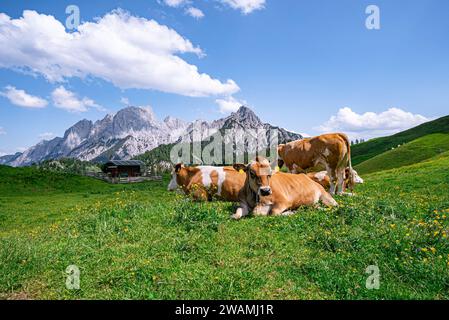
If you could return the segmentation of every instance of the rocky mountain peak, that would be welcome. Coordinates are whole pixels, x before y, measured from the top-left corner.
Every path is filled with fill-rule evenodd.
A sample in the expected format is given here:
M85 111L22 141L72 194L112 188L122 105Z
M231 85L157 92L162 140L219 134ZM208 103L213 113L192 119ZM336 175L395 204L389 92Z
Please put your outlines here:
M241 106L236 112L232 113L229 117L225 119L224 127L225 129L232 128L240 127L247 128L258 128L264 125L263 123L251 109L245 106Z
M242 105L235 113L241 116L245 116L250 114L255 115L254 113L249 107Z
M114 134L119 137L122 136L127 135L131 132L135 132L144 131L152 127L156 127L160 126L152 109L148 107L143 108L130 106L121 110L114 116L112 125Z
M182 120L171 116L167 116L164 120L164 122L170 130L171 129L176 129L187 126L187 122L186 122Z
M93 126L93 125L92 121L84 119L78 122L67 130L65 131L64 138L66 138L70 135L76 135L82 139L84 139L88 137Z
M300 135L273 126L267 123L263 123L252 110L245 106L241 107L229 116L211 122L200 120L188 122L170 116L165 118L164 121L159 121L150 107L136 107L130 106L119 111L115 114L108 115L94 123L88 120L81 120L67 130L62 138L57 137L49 141L44 141L30 148L21 154L0 157L0 163L16 166L22 166L40 162L44 160L57 159L64 157L85 160L102 161L109 159L111 155L118 159L129 159L164 144L169 144L178 141L190 141L190 139L205 141L217 132L223 129L268 129L275 128L280 130L279 136L282 142L300 139Z
M132 119L137 119L152 122L156 121L156 117L152 108L148 106L144 107L140 107L130 106L123 109L122 109L115 114L114 119L119 119L123 118Z

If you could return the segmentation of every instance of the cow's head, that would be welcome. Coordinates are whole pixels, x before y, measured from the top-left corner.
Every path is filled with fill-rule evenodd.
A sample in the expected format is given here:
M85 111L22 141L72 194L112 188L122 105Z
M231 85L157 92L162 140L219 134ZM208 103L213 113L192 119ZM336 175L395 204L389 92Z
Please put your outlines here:
M352 177L355 185L356 184L362 184L364 183L364 179L359 176L356 170L352 169ZM350 178L350 168L346 168L345 171L345 180L349 180Z
M350 174L351 172L351 168L347 167L345 170L345 182L346 186L353 190L356 184L363 184L364 182L364 181L358 174L356 170L352 169L352 175Z
M172 178L168 186L168 191L173 191L177 190L180 185L182 185L182 182L181 182L183 174L181 172L185 170L185 166L181 163L175 165L172 171Z
M270 179L272 175L272 170L270 164L268 160L262 157L255 157L257 158L248 165L240 164L234 164L234 169L238 171L242 170L246 172L247 178L247 182L251 190L256 194L263 196L268 196L272 194L272 191L270 185Z
M364 179L359 176L356 170L353 169L353 171L352 169L354 182L356 184L362 184L364 183Z
M277 149L278 155L278 167L281 168L283 167L284 163L285 163L283 159L284 155L284 152L285 144L280 144Z

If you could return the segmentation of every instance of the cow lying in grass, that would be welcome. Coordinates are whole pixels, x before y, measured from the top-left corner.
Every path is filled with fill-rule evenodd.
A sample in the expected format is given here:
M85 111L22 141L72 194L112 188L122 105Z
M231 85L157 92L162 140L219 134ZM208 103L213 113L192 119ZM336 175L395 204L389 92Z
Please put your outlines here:
M239 200L239 193L245 182L245 175L240 174L232 167L195 166L189 167L182 164L178 164L173 168L172 177L167 190L174 191L181 187L185 194L190 195L196 200L209 201L215 197L222 200L236 202Z
M307 176L324 187L327 190L331 189L330 188L330 178L326 171L322 171L318 172L311 172L307 173ZM350 184L349 177L349 168L346 168L345 173L345 177L343 185L343 192L345 192L347 188ZM363 184L364 180L359 176L357 172L353 168L352 172L354 181L354 184Z
M267 159L258 156L253 162L248 165L240 164L235 164L234 167L237 171L243 171L246 178L245 183L240 192L240 206L232 217L237 220L252 212L255 216L277 215L290 215L292 212L288 210L293 210L305 205L317 205L320 201L327 206L337 206L337 203L328 192L326 192L322 186L312 180L304 174L291 174L279 172L273 172Z

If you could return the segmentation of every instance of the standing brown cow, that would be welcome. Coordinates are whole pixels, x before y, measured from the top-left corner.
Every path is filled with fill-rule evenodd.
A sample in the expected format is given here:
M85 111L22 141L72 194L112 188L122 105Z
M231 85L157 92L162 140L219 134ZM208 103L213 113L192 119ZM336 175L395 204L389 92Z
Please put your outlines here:
M349 186L352 191L354 180L352 172L350 145L348 138L345 134L339 133L325 134L315 137L295 141L285 144L278 145L278 153L279 157L278 164L280 168L285 164L291 173L300 173L308 169L318 166L323 166L329 174L330 180L330 194L341 193L344 191L345 170L349 165Z

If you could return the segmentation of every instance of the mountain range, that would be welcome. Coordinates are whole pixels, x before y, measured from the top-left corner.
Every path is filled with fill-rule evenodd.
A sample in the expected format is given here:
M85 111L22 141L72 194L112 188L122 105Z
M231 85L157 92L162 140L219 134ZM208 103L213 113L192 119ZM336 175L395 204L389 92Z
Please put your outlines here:
M178 141L187 141L192 135L192 130L200 128L201 135L197 138L203 140L209 138L215 133L224 129L278 129L279 143L300 139L301 135L272 125L268 123L263 123L255 113L247 107L243 106L227 117L212 121L197 120L189 122L169 116L162 121L158 120L151 108L129 107L123 109L114 114L108 114L102 119L95 122L85 119L80 121L65 131L64 136L42 141L23 152L0 157L0 164L15 166L25 166L51 159L72 158L86 161L101 162L111 159L130 159L162 145L174 143Z

